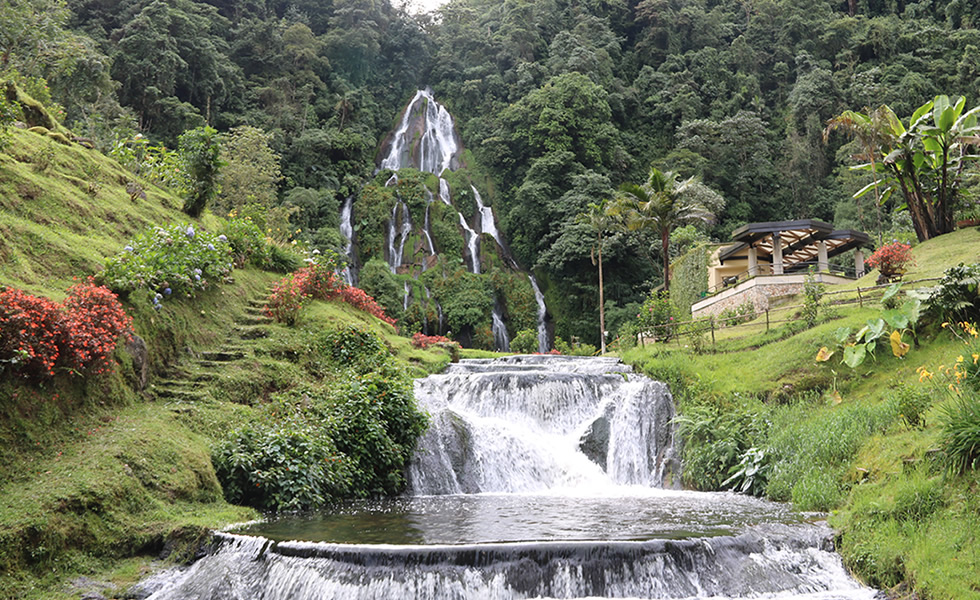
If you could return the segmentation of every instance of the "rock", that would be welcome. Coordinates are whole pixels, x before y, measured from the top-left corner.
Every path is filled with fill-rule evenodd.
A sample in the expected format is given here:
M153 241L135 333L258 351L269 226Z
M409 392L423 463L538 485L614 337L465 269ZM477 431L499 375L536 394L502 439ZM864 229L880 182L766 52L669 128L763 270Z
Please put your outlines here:
M137 390L144 390L147 384L149 367L148 350L145 342L140 336L133 334L131 339L125 344L124 349L130 356L132 360L133 373L137 386Z
M615 411L615 405L610 404L605 407L604 413L592 422L580 439L579 448L588 458L600 466L603 470L607 470L607 460L610 432L610 423Z

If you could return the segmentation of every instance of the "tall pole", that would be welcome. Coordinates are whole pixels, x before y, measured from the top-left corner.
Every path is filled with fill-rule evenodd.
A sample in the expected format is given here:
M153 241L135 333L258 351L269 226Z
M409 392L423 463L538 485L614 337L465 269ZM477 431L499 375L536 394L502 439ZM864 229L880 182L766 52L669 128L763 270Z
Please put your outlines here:
M600 338L601 342L601 353L605 355L606 347L604 317L604 298L603 283L602 260L602 231L600 227L598 234L598 261L599 283Z

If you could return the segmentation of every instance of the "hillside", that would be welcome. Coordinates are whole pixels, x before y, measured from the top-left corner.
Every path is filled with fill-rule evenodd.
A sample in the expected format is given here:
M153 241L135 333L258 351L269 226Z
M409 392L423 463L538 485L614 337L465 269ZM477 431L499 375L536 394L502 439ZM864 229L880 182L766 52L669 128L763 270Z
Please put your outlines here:
M275 508L288 497L275 492L278 485L299 485L287 496L302 509L335 497L390 493L399 487L400 465L413 445L413 433L424 419L413 407L410 378L442 368L451 358L446 348L417 349L388 324L342 301L311 301L289 326L266 316L268 293L284 275L245 264L205 289L155 300L151 290L137 289L123 298L123 308L133 317L134 343L115 349L107 373L57 371L53 377L26 377L5 364L0 380L0 598L65 598L93 591L112 597L149 572L146 567L160 555L175 560L189 559L210 530L257 516L256 507ZM141 231L176 225L194 228L195 239L229 228L229 222L209 214L193 220L178 210L184 200L136 176L98 152L75 144L65 146L35 132L13 129L9 146L0 155L0 286L62 301L70 285L100 271L108 257L117 256ZM332 470L303 481L293 480L268 463L262 494L237 495L238 506L228 503L230 481L241 475L213 454L221 447L260 466L262 461L303 460L297 455L268 456L242 440L276 435L284 450L319 439L313 451L333 457ZM362 440L362 449L343 446L348 436L329 423L358 425L357 419L333 417L360 405L377 406L383 412L359 412L362 427L382 427L380 437ZM272 251L281 266L303 264L287 247ZM132 182L146 190L146 198L131 198L126 186ZM370 456L397 466L390 474Z
M882 317L881 290L868 294L877 272L844 287L850 293L824 298L815 327L806 328L798 312L767 332L764 321L719 330L716 343L691 344L689 339L624 351L624 359L652 377L669 382L682 414L678 422L684 442L685 484L703 490L735 488L780 501L791 501L800 509L831 512L830 523L839 530L838 546L849 568L870 585L888 590L896 598L980 598L980 506L977 502L980 477L975 469L949 470L943 436L951 427L965 435L977 422L963 406L975 406L977 372L972 360L980 345L969 331L936 307L923 306L923 316L901 333L912 347L902 359L893 355L886 338L877 343L876 351L855 369L841 363L844 351L835 340L841 327L855 332ZM975 264L980 258L980 232L971 227L913 247L915 263L903 279L913 281L939 277L957 263ZM835 305L830 301L853 295L857 286L864 288L864 304ZM903 303L916 288L937 286L937 281L908 285L899 297ZM818 351L825 346L836 353L827 362L817 362ZM975 308L959 318L976 319ZM967 292L968 303L976 292Z

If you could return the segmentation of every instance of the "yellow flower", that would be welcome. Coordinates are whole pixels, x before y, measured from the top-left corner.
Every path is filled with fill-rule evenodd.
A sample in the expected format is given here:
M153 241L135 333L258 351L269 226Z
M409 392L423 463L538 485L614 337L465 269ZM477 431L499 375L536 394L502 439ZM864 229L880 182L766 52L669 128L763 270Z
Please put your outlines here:
M956 360L957 363L961 363L964 361L964 357L961 355L959 355Z
M920 375L919 379L920 383L925 381L926 379L931 380L933 376L933 373L929 372L923 368L920 374Z
M943 322L941 325L942 328L945 328L949 326L949 322Z
M976 353L973 353L972 355L974 364L977 364L978 360L980 360L980 354Z

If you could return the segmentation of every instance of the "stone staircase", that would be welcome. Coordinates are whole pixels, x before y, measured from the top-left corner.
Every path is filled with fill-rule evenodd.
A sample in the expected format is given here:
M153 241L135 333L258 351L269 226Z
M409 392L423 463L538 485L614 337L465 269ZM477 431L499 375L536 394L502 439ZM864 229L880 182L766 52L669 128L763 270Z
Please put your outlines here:
M228 369L236 362L247 360L255 356L248 342L269 336L268 325L274 322L263 313L266 303L265 296L249 300L244 311L234 319L234 326L227 332L223 343L215 350L198 351L188 348L187 352L172 370L169 377L152 382L148 389L151 396L160 401L171 403L175 411L189 410L185 404L212 399L210 389L220 380L222 372Z

